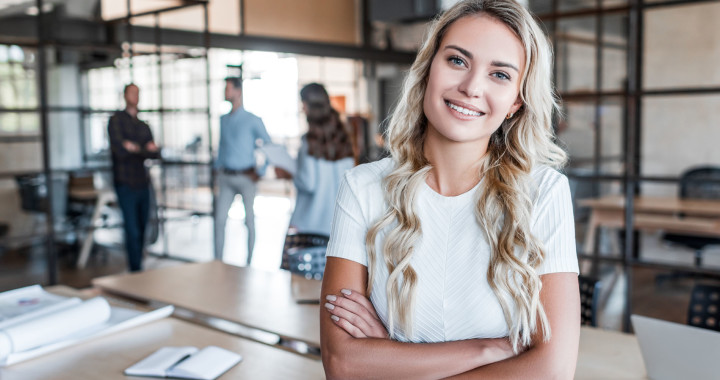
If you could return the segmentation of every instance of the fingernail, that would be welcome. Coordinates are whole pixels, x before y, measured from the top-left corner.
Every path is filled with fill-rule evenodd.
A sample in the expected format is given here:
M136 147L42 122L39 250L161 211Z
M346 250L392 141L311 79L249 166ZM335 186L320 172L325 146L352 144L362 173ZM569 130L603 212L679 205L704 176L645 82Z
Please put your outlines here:
M329 303L325 303L324 305L327 309L332 310L333 310L335 306Z
M338 298L334 295L327 295L326 298L328 301L336 301L337 299Z
M352 294L352 292L350 290L346 289L342 289L341 292L342 293L345 295L349 295L348 296Z
M336 315L332 315L330 316L333 321L337 322L339 321L339 317L335 316Z

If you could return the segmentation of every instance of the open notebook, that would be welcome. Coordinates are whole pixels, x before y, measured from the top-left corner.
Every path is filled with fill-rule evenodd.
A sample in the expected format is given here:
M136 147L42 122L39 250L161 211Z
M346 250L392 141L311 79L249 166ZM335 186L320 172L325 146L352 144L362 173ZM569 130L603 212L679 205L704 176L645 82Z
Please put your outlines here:
M102 296L83 301L79 298L58 296L45 291L38 285L0 293L0 366L7 366L90 339L116 332L169 316L174 311L171 305L153 311L147 312L110 305Z
M163 347L144 359L125 370L125 375L134 376L163 377L189 379L214 380L242 360L241 356L233 352L214 346L209 346L199 350L195 347L186 346L184 347Z

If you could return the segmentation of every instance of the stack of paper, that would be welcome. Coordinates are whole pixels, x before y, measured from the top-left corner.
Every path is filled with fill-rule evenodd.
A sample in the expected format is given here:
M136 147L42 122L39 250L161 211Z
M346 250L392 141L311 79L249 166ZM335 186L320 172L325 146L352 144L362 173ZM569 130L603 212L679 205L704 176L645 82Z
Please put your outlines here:
M169 306L150 312L145 312L112 306L101 296L85 301L76 298L62 297L46 292L40 286L36 285L11 291L0 293L0 366L9 365L92 338L101 336L169 316L174 308Z

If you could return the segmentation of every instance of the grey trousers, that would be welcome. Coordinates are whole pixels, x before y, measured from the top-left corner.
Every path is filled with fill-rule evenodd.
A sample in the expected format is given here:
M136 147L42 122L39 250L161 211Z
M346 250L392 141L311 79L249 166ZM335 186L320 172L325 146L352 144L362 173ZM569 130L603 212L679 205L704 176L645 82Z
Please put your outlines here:
M226 223L229 209L230 209L236 194L241 194L245 212L245 223L248 233L248 246L247 265L250 266L254 246L255 238L254 213L253 207L256 190L256 184L252 181L250 177L243 174L238 174L230 175L219 171L218 180L219 194L216 199L215 230L215 260L222 260L223 254Z

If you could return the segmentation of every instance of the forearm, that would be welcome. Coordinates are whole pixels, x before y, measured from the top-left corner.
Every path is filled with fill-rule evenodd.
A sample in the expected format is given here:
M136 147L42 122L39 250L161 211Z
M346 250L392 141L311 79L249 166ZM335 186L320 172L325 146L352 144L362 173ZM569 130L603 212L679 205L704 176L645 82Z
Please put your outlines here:
M550 324L551 333L549 340L545 341L539 331L532 336L535 344L522 354L502 361L474 369L453 378L456 379L516 379L520 378L545 379L572 379L574 375L578 353L580 329L579 294L576 273L557 273L542 276L543 286L540 296Z
M139 153L143 157L149 159L157 159L161 158L161 149L153 150L142 149Z
M563 355L558 352L547 352L548 347L539 347L535 349L532 348L517 356L501 361L487 365L478 367L471 370L448 378L454 380L469 379L572 379L574 375L576 365L577 357L571 354L564 358L557 355Z
M378 317L373 305L361 289L365 288L367 281L366 267L353 261L334 257L328 257L323 282L322 299L327 301L320 313L321 339L321 349L326 375L329 379L376 378L385 378L436 379L464 373L474 368L506 358L513 355L506 338L496 339L474 339L458 341L434 343L404 343L387 339L387 331Z
M121 132L120 127L117 123L111 119L108 126L108 132L110 149L113 154L117 157L121 159L126 157L130 155L130 152L127 151L123 145L124 138Z
M406 343L383 339L370 338L356 339L348 335L347 338L327 345L323 351L323 362L328 379L376 378L409 379L437 379L455 375L492 362L490 348L481 340L470 340L436 343Z

